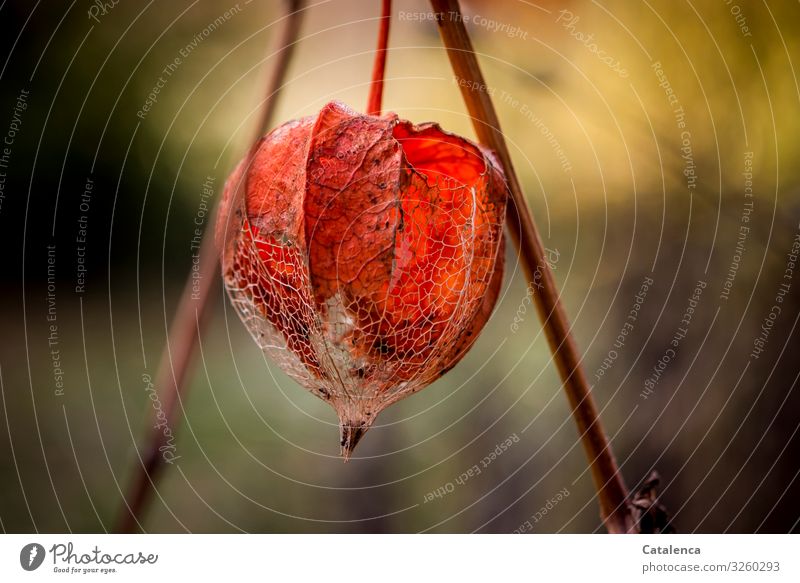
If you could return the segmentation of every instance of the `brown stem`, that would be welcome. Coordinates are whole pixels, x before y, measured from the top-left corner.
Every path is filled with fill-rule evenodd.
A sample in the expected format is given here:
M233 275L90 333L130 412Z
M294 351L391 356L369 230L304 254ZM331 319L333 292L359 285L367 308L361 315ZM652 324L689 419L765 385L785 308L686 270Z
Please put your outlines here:
M199 290L189 274L186 280L154 381L166 419L166 425L174 433L183 409L182 401L188 388L190 367L201 335L209 318L214 301L218 296L220 288L219 274L220 256L214 240L214 228L207 228L204 233L199 253ZM151 419L144 454L139 457L140 463L135 469L127 499L124 503L115 532L130 533L142 528L140 521L154 492L157 478L164 466L165 459L161 449L167 445L163 420ZM265 102L262 106L253 142L271 125L277 101L298 37L306 0L287 0L287 14L279 42L280 52L267 85ZM238 186L234 197L241 197ZM248 157L253 153L252 147Z
M474 128L480 142L494 150L498 156L505 172L513 203L508 207L507 218L509 230L519 253L532 289L537 289L534 301L564 386L590 466L600 505L601 516L609 533L625 533L633 531L634 522L629 504L628 493L600 420L598 411L581 364L581 357L572 336L569 322L561 302L552 271L546 259L543 245L516 173L494 108L470 40L465 27L458 0L430 0L436 14L440 32L453 69L462 91L462 95L472 119Z
M386 63L388 51L388 42L391 14L391 0L382 0L382 13L377 46L374 62L370 91L367 108L367 114L381 116L382 104L382 98Z

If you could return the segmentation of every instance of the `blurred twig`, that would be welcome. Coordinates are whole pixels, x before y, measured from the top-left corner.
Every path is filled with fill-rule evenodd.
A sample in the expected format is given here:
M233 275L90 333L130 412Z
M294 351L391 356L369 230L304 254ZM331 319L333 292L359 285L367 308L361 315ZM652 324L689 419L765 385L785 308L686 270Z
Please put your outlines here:
M204 232L200 250L200 268L199 290L189 274L187 278L160 361L154 384L162 403L166 418L166 425L174 430L183 409L182 400L188 387L190 367L199 340L221 287L219 279L220 257L214 238L214 227L209 227ZM135 468L131 486L116 528L116 532L129 533L142 528L140 521L153 494L157 478L164 464L162 450L167 440L161 424L150 425L143 457L139 456L140 464ZM298 39L306 0L287 0L287 13L279 40L280 51L266 87L266 95L251 144L270 127L281 88ZM240 199L243 181L238 182L234 198ZM251 148L247 156L246 168L255 150Z
M487 91L478 89L486 87L475 53L465 27L458 0L430 0L436 14L440 32L454 72L460 82L462 95L472 119L474 128L480 142L489 147L498 155L506 176L513 204L508 206L507 219L509 230L517 248L529 281L537 290L534 300L567 395L591 469L591 473L598 495L602 518L609 533L625 533L634 531L635 522L629 502L628 493L602 425L587 379L581 365L581 358L572 336L569 322L561 302L551 268L545 258L544 248L513 165L492 101Z

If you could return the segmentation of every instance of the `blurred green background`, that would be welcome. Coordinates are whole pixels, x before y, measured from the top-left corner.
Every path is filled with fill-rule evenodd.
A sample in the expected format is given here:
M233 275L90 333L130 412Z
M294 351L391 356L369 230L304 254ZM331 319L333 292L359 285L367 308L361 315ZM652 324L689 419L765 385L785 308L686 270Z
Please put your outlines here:
M797 532L800 513L798 407L800 275L784 277L800 216L798 49L800 8L792 2L471 1L462 3L470 31L532 209L554 260L555 273L625 479L633 487L654 468L662 475L662 500L681 532ZM5 532L110 530L118 517L152 408L142 375L154 375L181 287L192 266L191 242L207 176L214 178L216 200L227 175L247 148L284 14L282 2L151 1L100 7L90 2L8 2L0 4L0 137L14 130L4 172L0 225L3 249L0 362L0 526ZM439 382L386 410L346 466L339 458L334 412L267 362L221 296L195 364L176 446L177 463L168 467L143 526L147 531L372 532L514 532L585 532L602 530L587 465L511 244L503 294L490 323L468 356ZM332 0L310 4L278 107L277 121L312 114L333 98L364 109L380 3ZM416 122L434 120L450 131L474 136L426 2L395 0L383 107ZM640 395L678 328L698 279L707 282L687 334L648 399ZM790 284L761 356L749 356L782 282ZM614 345L646 277L654 281L623 347ZM168 64L185 53L143 119L137 115ZM484 468L480 461L512 435L519 440ZM753 197L746 197L745 159L751 151ZM63 374L63 395L55 386L53 349ZM732 264L737 268L727 300L721 297ZM597 380L594 374L614 350L612 366ZM456 484L456 479L478 463L481 473ZM656 69L663 71L676 100L671 103ZM76 292L80 265L86 268L85 290ZM674 108L683 107L685 128L678 127ZM426 495L440 488L451 491L426 503ZM54 245L53 266L48 283L48 245ZM742 222L746 202L754 202L748 223ZM741 225L751 228L737 252ZM58 344L47 343L55 324Z

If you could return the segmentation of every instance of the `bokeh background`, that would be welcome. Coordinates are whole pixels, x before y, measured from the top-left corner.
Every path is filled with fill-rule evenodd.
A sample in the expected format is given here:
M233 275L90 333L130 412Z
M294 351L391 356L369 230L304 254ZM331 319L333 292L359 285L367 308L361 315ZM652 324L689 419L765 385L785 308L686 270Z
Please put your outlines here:
M632 488L656 468L662 476L661 499L681 532L797 532L800 513L798 406L800 276L790 254L800 228L800 94L798 82L800 7L793 2L724 1L464 1L463 8L514 159L547 246L584 361L626 481ZM0 217L2 256L0 303L0 527L5 532L110 531L118 518L153 408L142 375L155 373L177 299L192 264L192 237L209 176L215 202L231 168L246 150L285 13L282 2L185 0L107 3L5 0L0 7L0 139L4 139ZM386 410L346 466L339 458L334 412L266 361L220 294L197 359L177 434L176 463L168 467L142 526L151 532L514 532L589 532L602 531L587 464L511 245L501 302L475 347L457 367L426 390ZM299 44L278 102L278 121L313 113L333 98L364 109L380 3L331 0L308 3ZM453 132L474 136L426 2L395 0L384 106L415 122L434 120ZM698 280L706 284L686 335L647 399L641 394L678 328ZM625 342L614 344L646 278L653 280ZM185 51L144 120L137 116L164 69ZM760 356L751 353L773 306L779 306ZM484 467L480 461L510 436L514 444ZM80 266L85 267L85 289L76 291ZM455 480L478 463L481 474ZM54 349L63 379L54 375Z

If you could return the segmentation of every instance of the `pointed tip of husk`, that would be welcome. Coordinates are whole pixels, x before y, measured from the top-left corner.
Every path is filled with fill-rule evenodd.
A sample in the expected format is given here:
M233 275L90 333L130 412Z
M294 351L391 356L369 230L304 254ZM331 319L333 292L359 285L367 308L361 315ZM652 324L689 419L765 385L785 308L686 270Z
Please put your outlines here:
M340 453L345 463L349 460L355 448L363 436L369 428L369 424L362 422L340 422L340 442L341 448Z

